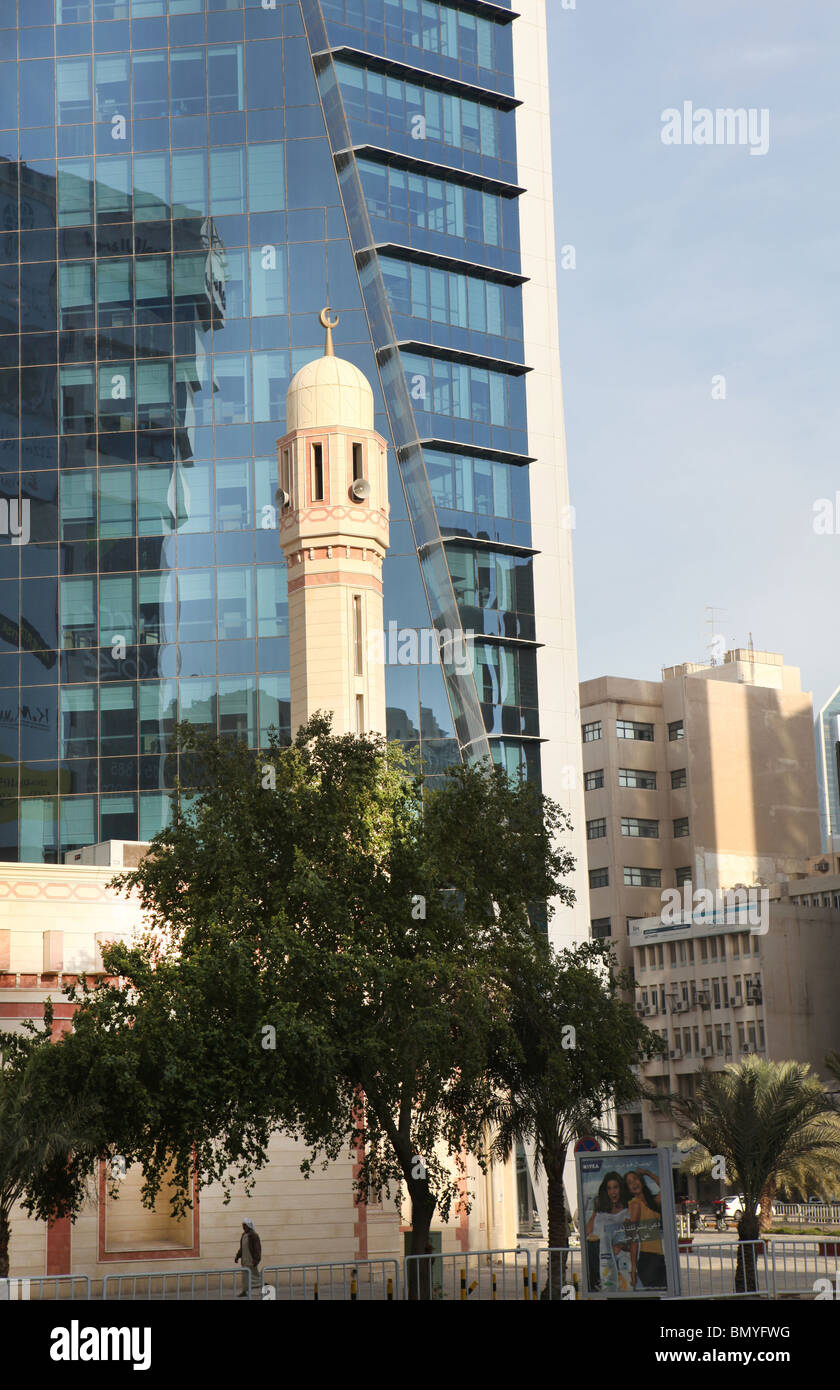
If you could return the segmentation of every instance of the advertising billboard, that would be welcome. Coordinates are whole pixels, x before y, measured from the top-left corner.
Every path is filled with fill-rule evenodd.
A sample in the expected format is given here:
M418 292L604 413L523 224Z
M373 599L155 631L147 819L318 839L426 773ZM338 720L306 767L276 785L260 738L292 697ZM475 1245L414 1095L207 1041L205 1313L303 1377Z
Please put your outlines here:
M647 1148L594 1154L582 1152L575 1155L577 1178L583 1288L588 1297L672 1297L678 1294L679 1273L671 1157L669 1150Z

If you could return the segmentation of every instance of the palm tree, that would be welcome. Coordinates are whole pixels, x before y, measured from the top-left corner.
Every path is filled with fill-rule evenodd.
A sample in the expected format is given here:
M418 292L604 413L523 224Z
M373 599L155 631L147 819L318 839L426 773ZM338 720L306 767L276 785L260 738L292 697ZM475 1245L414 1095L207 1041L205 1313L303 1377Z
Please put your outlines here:
M707 1172L723 1158L728 1181L737 1185L745 1210L738 1222L739 1242L756 1242L776 1189L783 1185L821 1185L840 1163L840 1110L807 1064L794 1061L774 1062L751 1055L741 1062L727 1065L722 1072L700 1072L694 1098L668 1096L665 1104L697 1151L688 1161L691 1172ZM742 1244L736 1271L736 1292L756 1291L754 1245ZM761 1216L754 1213L761 1204Z
M662 1049L660 1042L640 1021L633 1005L620 998L628 980L614 972L615 962L606 943L591 941L557 952L547 945L511 975L512 1011L510 1020L514 1042L496 1059L492 1071L498 1094L489 1116L495 1135L489 1152L505 1162L519 1143L533 1144L536 1172L544 1171L547 1184L549 1273L541 1298L561 1299L570 1229L563 1176L569 1147L579 1136L591 1135L610 1143L614 1139L597 1117L641 1094L634 1064Z

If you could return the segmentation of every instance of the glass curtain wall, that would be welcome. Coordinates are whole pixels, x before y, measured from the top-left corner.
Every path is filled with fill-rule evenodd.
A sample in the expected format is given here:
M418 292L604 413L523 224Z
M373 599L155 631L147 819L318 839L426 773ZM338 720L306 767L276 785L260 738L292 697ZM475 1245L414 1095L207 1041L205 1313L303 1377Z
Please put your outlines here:
M172 729L179 718L258 745L272 726L290 736L286 575L274 525L275 441L285 430L285 393L292 374L324 349L317 313L327 302L341 317L336 349L363 370L374 385L377 429L390 437L389 377L370 318L324 112L306 26L313 10L328 27L364 189L396 326L406 345L401 362L462 626L482 635L462 665L496 757L537 772L529 528L510 24L505 6L369 0L0 0L0 858L51 862L95 839L151 837L165 821L178 768ZM457 702L438 662L400 647L399 633L441 626L421 570L394 443L391 461L392 547L385 570L386 622L398 628L387 665L389 733L419 747L430 773L461 756Z

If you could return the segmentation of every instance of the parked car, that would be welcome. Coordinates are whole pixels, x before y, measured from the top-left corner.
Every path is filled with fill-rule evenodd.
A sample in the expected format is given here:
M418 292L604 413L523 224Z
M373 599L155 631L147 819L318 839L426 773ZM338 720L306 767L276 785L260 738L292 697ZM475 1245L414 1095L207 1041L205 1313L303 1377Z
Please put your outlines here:
M720 1205L715 1203L716 1209L722 1207L723 1215L729 1220L738 1220L744 1213L743 1197L739 1194L722 1199ZM771 1204L770 1215L775 1217L776 1213L775 1204ZM760 1215L761 1207L759 1202L755 1209L755 1215Z

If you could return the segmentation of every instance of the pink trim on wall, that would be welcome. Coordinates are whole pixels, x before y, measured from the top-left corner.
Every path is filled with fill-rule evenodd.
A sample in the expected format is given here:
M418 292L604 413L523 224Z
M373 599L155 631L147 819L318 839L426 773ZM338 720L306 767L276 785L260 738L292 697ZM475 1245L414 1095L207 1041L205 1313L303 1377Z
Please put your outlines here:
M39 1013L43 1016L43 1001L17 1002L0 999L0 1017L11 1018L31 1018ZM54 1021L62 1020L70 1023L75 1012L75 1006L68 1003L54 1003Z
M462 1173L458 1180L459 1196L458 1204L459 1220L456 1232L456 1239L462 1251L466 1252L470 1250L469 1219L467 1204L467 1183L464 1166L462 1169ZM466 1165L466 1153L462 1151L461 1157L462 1163Z
M49 1222L47 1229L46 1275L62 1275L71 1273L72 1222L68 1216Z
M356 1202L356 1221L354 1227L354 1232L356 1243L356 1258L365 1261L368 1257L367 1203L363 1202ZM358 1176L364 1159L365 1149L363 1131L356 1140L355 1151L355 1158L352 1174L354 1182ZM364 1114L364 1099L360 1092L356 1118L362 1128Z

